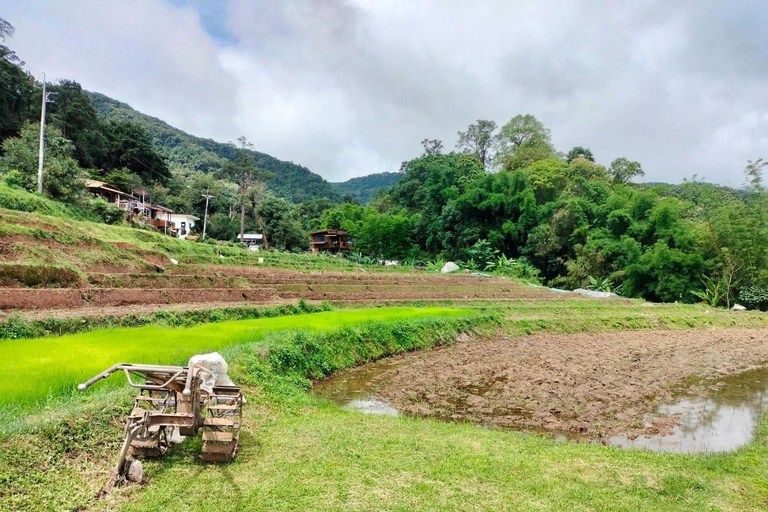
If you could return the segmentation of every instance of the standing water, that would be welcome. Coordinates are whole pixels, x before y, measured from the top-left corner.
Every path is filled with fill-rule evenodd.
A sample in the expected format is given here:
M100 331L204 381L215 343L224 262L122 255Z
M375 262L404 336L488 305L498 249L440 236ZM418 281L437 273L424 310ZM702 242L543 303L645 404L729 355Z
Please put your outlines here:
M645 417L649 421L656 417L676 416L678 421L671 435L642 436L632 439L622 436L614 436L608 439L608 444L625 448L641 448L659 452L692 453L731 451L752 441L761 416L768 406L768 368L761 368L721 379L709 385L709 396L703 397L681 396L672 403L661 405L656 412ZM401 357L394 357L342 372L316 383L313 391L316 395L331 400L346 409L370 414L389 415L398 415L399 411L377 394L390 382L392 373L402 364L408 364L408 360ZM551 433L559 438L564 437L556 432Z
M614 436L609 439L609 444L629 448L643 448L661 452L691 453L731 451L752 441L761 416L768 406L768 367L727 377L715 383L713 391L707 397L681 397L673 403L661 405L654 416L678 416L678 421L673 433L669 435L641 436L634 439L629 439L623 436Z

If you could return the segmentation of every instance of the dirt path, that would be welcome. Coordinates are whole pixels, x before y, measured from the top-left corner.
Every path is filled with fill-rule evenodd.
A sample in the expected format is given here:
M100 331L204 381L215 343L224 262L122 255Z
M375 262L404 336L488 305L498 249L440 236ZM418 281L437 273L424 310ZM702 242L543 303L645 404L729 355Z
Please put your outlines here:
M737 373L760 366L768 360L768 329L721 329L717 330L649 331L506 337L467 342L427 352L408 355L379 378L386 382L378 393L399 409L415 415L430 415L448 419L535 430L557 430L592 438L600 438L619 433L631 435L666 433L674 423L674 418L656 420L650 425L642 419L661 402L671 400L673 392L682 390L699 394L707 393L706 379Z

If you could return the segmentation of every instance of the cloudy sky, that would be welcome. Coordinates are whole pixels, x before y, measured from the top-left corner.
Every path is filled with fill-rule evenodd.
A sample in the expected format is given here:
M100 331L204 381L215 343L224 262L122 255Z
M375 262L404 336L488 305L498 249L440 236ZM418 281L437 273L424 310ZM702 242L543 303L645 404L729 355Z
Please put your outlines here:
M244 133L260 151L305 165L333 182L376 172L397 170L401 161L419 155L423 138L437 138L453 149L458 131L480 117L502 124L518 113L532 113L552 129L554 144L563 152L578 144L591 148L599 162L606 164L620 155L642 162L648 181L679 181L694 174L716 182L740 186L746 159L768 158L768 0L636 0L632 2L585 0L492 1L488 0L135 0L115 2L96 0L39 1L0 0L0 15L16 26L16 36L8 42L37 77L44 70L50 78L71 78L193 134L227 142Z

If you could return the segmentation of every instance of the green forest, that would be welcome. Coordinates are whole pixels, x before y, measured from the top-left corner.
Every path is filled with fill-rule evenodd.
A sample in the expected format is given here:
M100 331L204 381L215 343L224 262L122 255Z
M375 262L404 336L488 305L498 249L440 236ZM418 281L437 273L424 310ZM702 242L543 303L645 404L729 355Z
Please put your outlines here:
M694 177L677 185L633 183L644 173L640 162L618 157L604 166L586 145L563 152L554 147L549 129L532 114L516 115L502 126L482 118L458 133L453 150L445 149L443 141L424 139L422 154L403 163L400 170L332 185L304 167L257 152L245 138L226 144L194 137L105 96L84 91L76 81L63 80L49 86L55 100L48 105L46 142L45 193L53 199L96 209L106 221L121 221L108 208L86 197L81 181L91 176L126 190L142 187L150 190L152 202L203 218L206 194L210 194L208 236L221 240L234 240L241 230L263 232L271 249L298 251L308 250L308 231L324 228L344 229L351 234L356 249L350 258L361 260L393 259L416 266L453 260L470 270L500 274L554 287L570 289L585 287L663 302L706 302L713 306L731 306L736 302L752 308L768 308L768 200L761 176L767 163L761 159L745 162L743 188L733 189L701 182ZM0 173L6 186L35 190L42 84L24 69L24 62L4 44L0 48ZM14 34L7 22L1 35L3 42Z
M344 182L330 183L335 191L342 196L342 199L348 202L356 201L362 204L367 204L381 192L385 192L389 190L397 184L402 175L401 173L393 172L383 172L360 177L352 178Z

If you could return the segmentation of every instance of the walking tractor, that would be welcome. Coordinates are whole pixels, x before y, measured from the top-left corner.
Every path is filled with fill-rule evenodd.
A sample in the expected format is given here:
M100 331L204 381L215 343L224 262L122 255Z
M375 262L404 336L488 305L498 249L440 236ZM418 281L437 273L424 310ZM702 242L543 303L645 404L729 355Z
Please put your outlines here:
M180 442L185 436L195 436L202 430L202 460L214 462L229 462L234 460L238 449L242 410L244 402L241 388L233 384L227 375L227 364L218 353L193 356L187 366L168 366L119 363L100 373L77 388L82 391L97 382L121 371L125 374L129 384L138 390L132 411L126 422L123 441L114 475L116 484L125 480L140 482L142 478L141 458L156 458L164 455L170 444Z

